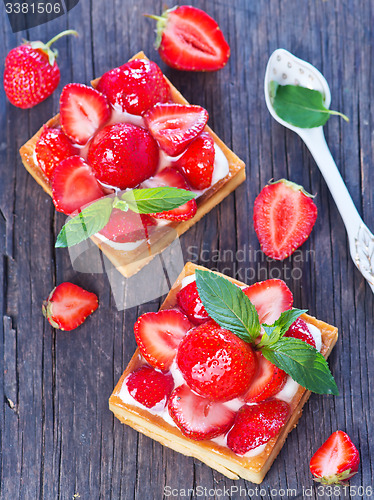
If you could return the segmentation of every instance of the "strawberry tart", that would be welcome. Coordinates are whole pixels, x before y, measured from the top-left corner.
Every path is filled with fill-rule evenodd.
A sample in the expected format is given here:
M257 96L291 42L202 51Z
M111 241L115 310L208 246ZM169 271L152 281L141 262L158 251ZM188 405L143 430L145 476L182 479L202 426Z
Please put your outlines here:
M60 97L60 113L47 122L19 151L26 169L51 197L57 210L69 215L101 198L136 188L171 187L191 191L195 197L177 208L149 214L120 211L114 207L107 225L102 230L92 234L92 238L118 270L125 276L133 275L201 218L245 180L245 165L214 133L207 125L208 113L203 107L190 105L162 73L158 66L140 52L127 63L106 73L100 78L92 82L93 87L72 83L65 86Z
M337 340L337 329L293 308L293 295L282 280L270 280L249 286L188 262L158 312L146 313L140 316L133 327L138 348L109 399L110 408L119 420L166 446L186 455L194 457L232 479L244 478L255 483L261 483L283 445L288 434L297 424L310 392L270 361L272 348L279 353L285 340L289 352L295 345L324 363ZM238 313L254 333L254 342L248 342L235 317L228 320L230 315L218 300L209 302L209 295L216 285L212 282L205 288L201 288L204 280L218 278L219 295L223 294L234 309L243 300ZM285 329L282 340L279 333L283 319ZM233 329L224 328L228 321L232 321ZM317 383L313 392L319 392ZM243 304L248 306L248 311L244 311ZM252 308L251 315L246 314Z

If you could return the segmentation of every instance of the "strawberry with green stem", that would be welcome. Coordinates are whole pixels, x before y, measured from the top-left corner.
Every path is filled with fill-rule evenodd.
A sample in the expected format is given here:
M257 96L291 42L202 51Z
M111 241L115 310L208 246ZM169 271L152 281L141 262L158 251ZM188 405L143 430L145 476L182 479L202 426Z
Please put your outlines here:
M18 107L25 109L30 108L40 103L52 94L57 87L60 81L60 71L56 61L58 50L50 48L54 43L62 37L66 35L72 35L79 36L75 30L66 30L52 38L49 42L45 43L38 41L31 42L25 41L25 43L11 50L8 54L5 61L5 69L3 79L5 93L12 104Z

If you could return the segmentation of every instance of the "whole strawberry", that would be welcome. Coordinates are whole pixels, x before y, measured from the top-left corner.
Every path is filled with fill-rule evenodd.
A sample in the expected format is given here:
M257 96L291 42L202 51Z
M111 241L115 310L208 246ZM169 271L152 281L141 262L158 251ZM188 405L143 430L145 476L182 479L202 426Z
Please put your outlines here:
M212 320L208 321L192 329L181 341L178 347L177 360L178 367L182 373L185 381L191 390L212 401L227 401L243 394L248 388L255 374L257 366L257 360L253 347L228 330L222 328Z
M5 62L5 68L3 80L5 92L10 102L17 107L25 109L30 108L40 103L52 94L59 84L60 78L60 71L56 62L57 50L52 50L51 45L63 36L71 34L77 36L77 32L73 30L68 30L59 34L53 38L46 44L40 41L28 42L11 50L7 56Z

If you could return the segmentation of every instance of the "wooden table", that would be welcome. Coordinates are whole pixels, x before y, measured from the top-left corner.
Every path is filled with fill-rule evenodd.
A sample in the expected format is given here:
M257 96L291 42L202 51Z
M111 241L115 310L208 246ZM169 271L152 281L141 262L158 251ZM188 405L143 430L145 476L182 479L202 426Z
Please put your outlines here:
M281 498L281 489L289 489L288 498L303 498L303 488L312 488L311 498L321 498L309 472L308 462L314 450L336 429L346 430L360 449L362 464L351 485L369 487L373 481L373 389L374 385L373 294L349 258L344 226L319 171L298 137L275 123L267 111L263 96L263 78L268 55L281 46L317 66L327 78L332 92L332 107L350 116L349 125L334 116L325 127L327 140L355 203L369 227L374 228L374 105L374 30L374 9L371 0L248 0L192 1L195 5L208 11L219 23L233 50L228 66L214 74L191 74L167 69L153 48L155 26L142 13L160 13L163 1L83 0L68 14L26 33L12 34L3 9L2 22L1 59L24 38L47 40L62 29L75 28L80 32L80 39L65 39L58 42L61 84L52 97L28 112L11 106L1 91L0 198L0 274L3 284L0 290L1 317L0 326L0 385L3 396L0 412L1 460L1 499L162 499L165 485L179 490L176 497L196 498L186 489L200 487L204 498L252 498ZM158 309L158 301L124 311L117 311L106 274L79 274L72 269L67 250L54 250L55 238L65 218L55 211L51 200L24 170L17 149L57 110L61 88L70 81L85 82L124 62L141 48L156 61L189 101L208 108L212 128L247 163L247 181L180 239L186 258L250 282L269 277L283 277L294 293L295 305L338 327L341 336L329 362L340 389L340 397L313 395L296 430L292 432L259 491L244 481L231 481L197 461L175 453L120 424L107 409L109 395L136 347L132 327L139 313ZM253 201L261 188L272 177L294 180L316 196L319 216L311 237L295 255L283 262L268 261L260 251L252 222ZM41 315L41 303L56 284L69 280L99 294L100 309L75 332L65 333L53 330ZM239 492L221 490L237 486ZM238 262L228 250L238 253ZM350 498L348 491L340 496Z

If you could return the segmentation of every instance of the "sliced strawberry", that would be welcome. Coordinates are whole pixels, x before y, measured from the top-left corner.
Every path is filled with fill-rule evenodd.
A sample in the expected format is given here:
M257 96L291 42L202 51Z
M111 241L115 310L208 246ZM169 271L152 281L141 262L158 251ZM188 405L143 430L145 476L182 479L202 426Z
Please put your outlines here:
M194 105L189 105L165 103L166 104L157 104L148 110L144 115L145 123L153 137L157 140L161 148L170 156L177 156L195 139L204 128L209 118L208 112L204 108Z
M335 431L316 452L310 460L310 469L312 473L316 478L315 480L327 485L336 484L345 484L353 476L357 473L360 461L359 452L347 434L342 431Z
M208 321L192 329L181 341L178 348L177 364L188 386L200 395L214 401L227 401L242 395L248 388L253 379L257 365L257 360L252 346L228 330L222 328L212 320Z
M160 55L166 64L179 70L200 71L212 71L220 69L225 66L230 55L230 48L223 35L216 21L205 12L193 6L185 5L164 11L161 16L147 16L157 20L157 47Z
M183 174L192 188L199 190L205 189L211 186L214 167L215 153L213 138L206 132L202 132L187 148L180 158L176 161L175 165Z
M182 311L186 314L190 321L196 324L200 324L209 319L209 316L204 307L201 300L197 290L196 281L193 281L184 287L178 292L177 297L177 302Z
M180 189L191 190L182 174L172 167L166 167L150 179L143 183L143 187L151 188L155 187L166 186L175 187ZM175 221L187 220L191 218L196 214L197 208L196 200L193 199L175 209L158 213L152 215L157 218Z
M316 349L316 343L314 338L309 329L307 323L303 319L299 317L289 328L285 335L287 337L291 337L299 339L309 344Z
M289 405L283 401L274 399L262 402L255 405L245 405L241 407L236 416L234 424L227 436L227 446L238 455L243 455L250 450L266 443L273 437L277 435L280 430L285 424L288 418L290 411Z
M123 189L132 188L136 186L156 173L159 160L159 149L157 143L148 131L141 127L128 123L116 123L107 126L98 132L91 142L89 147L88 156L88 162L92 167L97 178L103 183Z
M97 90L82 84L72 83L65 86L62 91L60 99L60 117L61 125L66 135L75 143L81 145L85 145L98 129L103 126L110 117L111 112L107 98Z
M256 352L257 358L257 370L249 389L243 398L245 402L250 402L252 403L266 400L278 393L284 386L287 379L287 375L284 371L277 367L265 358L259 351Z
M137 115L141 115L155 104L159 102L168 102L170 95L170 87L157 64L146 59L135 59L128 62L122 66L114 69L104 74L100 79L97 89L108 97L110 103L114 106L119 106L122 111Z
M48 298L43 304L43 313L53 327L59 329L68 331L76 328L82 324L88 316L94 312L98 307L98 300L96 295L85 290L78 286L68 282L64 282L56 287L50 294Z
M309 194L305 191L303 187L281 178L281 180L264 187L258 196L255 201L253 217L254 221L254 227L262 249L265 254L273 259L282 260L290 255L307 240L315 223L317 216L317 208Z
M180 341L191 327L191 325L187 317L179 311L174 309L164 310L155 313L146 313L140 316L134 326L135 338L141 353L148 363L154 367L163 370L170 368Z
M35 147L35 153L38 164L45 174L50 179L56 166L63 160L71 156L78 155L79 153L78 149L74 147L70 140L60 128L52 128L45 126L44 127Z
M79 209L101 197L105 196L105 193L95 177L90 166L79 156L73 156L62 161L55 169L52 179L52 186L53 200L56 210L69 215Z
M174 380L171 373L162 373L149 366L145 365L134 372L130 374L126 380L126 385L130 394L134 399L148 408L152 408L157 405L158 409L163 409L166 405L169 397L174 387Z
M251 302L255 307L259 315L260 323L272 324L280 317L281 313L291 308L293 303L293 296L290 290L285 283L285 282L279 279L270 279L265 281L256 283L244 289L243 290Z
M168 405L168 410L171 417L182 433L187 437L194 440L204 440L211 439L225 433L232 425L235 417L235 412L222 403L211 401L194 393L187 385L181 385L174 390L170 397Z
M113 209L108 224L99 232L105 237L112 241L121 243L134 242L148 238L149 234L149 228L157 225L157 223L151 216L144 214L138 214L130 210L126 212L118 209Z

